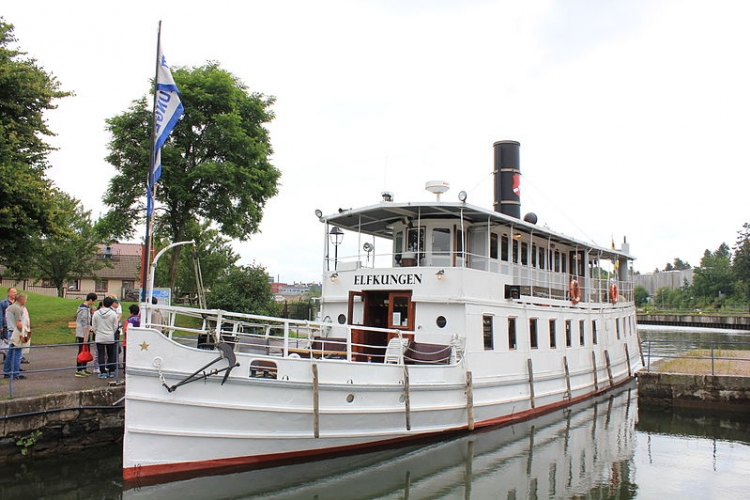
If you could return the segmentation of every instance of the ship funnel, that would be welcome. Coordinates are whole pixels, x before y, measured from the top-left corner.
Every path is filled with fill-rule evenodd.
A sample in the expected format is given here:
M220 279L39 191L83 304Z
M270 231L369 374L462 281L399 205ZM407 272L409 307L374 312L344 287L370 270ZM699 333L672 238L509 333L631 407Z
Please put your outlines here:
M520 203L520 169L519 158L520 142L507 140L505 141L498 141L493 144L494 150L494 202L493 207L495 211L520 219L521 208Z

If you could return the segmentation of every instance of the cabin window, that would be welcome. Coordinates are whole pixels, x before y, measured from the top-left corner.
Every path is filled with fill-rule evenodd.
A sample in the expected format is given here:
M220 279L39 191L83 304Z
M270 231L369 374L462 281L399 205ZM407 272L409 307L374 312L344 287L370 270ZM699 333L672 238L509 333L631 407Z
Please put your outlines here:
M585 345L585 320L580 320L579 323L579 345L581 346Z
M559 250L555 250L554 253L554 271L556 272L560 272L560 254Z
M572 344L572 329L571 320L565 320L565 328L566 346L571 348Z
M518 241L514 239L513 241L512 250L512 259L514 263L518 264L519 262L519 243Z
M616 336L619 341L620 338L620 318L616 318Z
M598 343L598 339L597 324L596 320L592 320L591 324L592 328L592 343L595 345L599 344Z
M546 267L546 250L540 248L539 255L539 268L541 269L545 269Z
M506 263L509 259L509 239L507 235L503 235L501 239L501 260L506 261Z
M498 259L498 235L495 233L491 233L490 236L490 258L494 259Z
M433 257L442 257L439 264L433 260L433 264L442 265L449 265L450 263L449 258L451 250L451 245L450 228L432 228L432 247Z
M529 320L529 329L530 347L533 349L538 349L538 342L537 321L536 317Z
M550 348L556 348L556 320L554 319L550 319L549 322L549 342Z
M508 341L509 349L513 350L517 349L516 328L516 318L508 318Z
M489 315L483 315L483 341L485 350L494 350L493 327L493 316Z
M531 259L531 266L533 267L537 267L537 248L536 244L532 244Z
M528 265L529 261L529 256L528 245L526 242L522 242L521 245L521 264L524 265Z
M560 271L563 273L567 273L567 262L565 259L561 257L560 262Z
M409 327L409 323L411 310L411 295L407 292L394 292L389 294L388 307L389 328L398 328L403 329Z

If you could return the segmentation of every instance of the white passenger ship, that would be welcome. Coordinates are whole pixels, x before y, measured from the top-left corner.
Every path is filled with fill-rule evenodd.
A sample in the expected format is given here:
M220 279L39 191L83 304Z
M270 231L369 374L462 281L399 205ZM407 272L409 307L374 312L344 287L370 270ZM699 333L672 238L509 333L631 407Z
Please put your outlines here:
M185 307L161 307L165 324L154 324L145 305L143 326L128 331L123 474L126 481L160 481L176 476L343 453L524 420L582 400L630 380L642 365L636 329L631 259L625 242L620 250L592 245L535 225L533 213L520 219L518 142L495 142L495 211L468 204L462 191L458 201L442 201L448 184L430 181L426 187L438 198L431 202L397 202L386 192L378 204L318 216L325 229L323 285L320 322L299 321ZM338 259L341 234L359 241L360 255Z

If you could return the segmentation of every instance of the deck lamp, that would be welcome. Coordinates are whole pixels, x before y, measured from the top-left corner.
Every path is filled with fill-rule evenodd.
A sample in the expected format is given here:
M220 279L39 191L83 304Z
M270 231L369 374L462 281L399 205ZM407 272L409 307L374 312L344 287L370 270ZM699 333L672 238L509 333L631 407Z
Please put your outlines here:
M330 241L334 246L334 269L337 270L338 252L338 246L342 243L344 235L343 231L339 227L335 226L329 232Z
M445 272L444 269L439 269L441 270L437 271L436 276L438 280L442 280L444 276Z

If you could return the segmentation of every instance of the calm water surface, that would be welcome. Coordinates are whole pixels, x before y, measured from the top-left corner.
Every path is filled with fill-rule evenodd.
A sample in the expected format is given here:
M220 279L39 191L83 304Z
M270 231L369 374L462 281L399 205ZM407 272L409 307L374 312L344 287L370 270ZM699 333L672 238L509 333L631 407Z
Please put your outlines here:
M525 499L532 498L653 499L717 499L750 497L750 416L746 414L716 414L681 410L676 412L639 407L634 383L606 396L523 423L448 440L385 451L295 465L184 480L159 485L123 487L120 474L121 462L119 447L94 449L84 454L3 466L0 473L0 499L59 498L84 499L322 499Z

